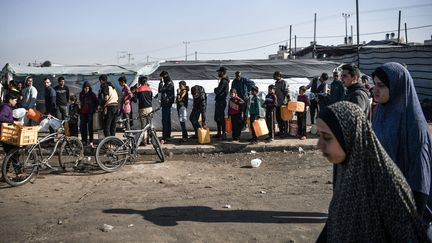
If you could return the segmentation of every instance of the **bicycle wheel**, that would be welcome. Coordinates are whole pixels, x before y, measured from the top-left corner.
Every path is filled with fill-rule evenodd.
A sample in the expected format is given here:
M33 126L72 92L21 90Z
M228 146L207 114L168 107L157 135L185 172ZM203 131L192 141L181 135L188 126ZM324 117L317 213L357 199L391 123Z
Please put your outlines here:
M61 146L60 151L58 155L59 157L59 164L61 168L65 171L72 171L76 170L83 160L84 156L84 149L81 140L76 137L67 137L63 142Z
M30 153L24 148L18 148L9 152L6 156L3 161L2 170L2 175L5 181L10 185L15 187L18 186L23 185L30 181L36 174L38 170L38 165L36 152L34 151Z
M99 144L96 150L96 161L100 168L108 172L112 172L116 171L122 167L127 161L130 157L130 152L125 143L120 139L114 136L110 136L103 139Z
M156 133L154 129L153 128L150 132L150 139L153 146L160 160L160 162L164 162L165 161L165 157L164 153L162 149Z

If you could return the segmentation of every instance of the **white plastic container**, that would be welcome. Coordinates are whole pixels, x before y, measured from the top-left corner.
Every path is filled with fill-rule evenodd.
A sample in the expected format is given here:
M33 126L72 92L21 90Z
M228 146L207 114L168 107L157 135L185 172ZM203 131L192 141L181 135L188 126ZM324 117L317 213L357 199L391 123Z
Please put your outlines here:
M259 167L262 162L262 160L260 159L252 159L250 162L252 167L255 168Z

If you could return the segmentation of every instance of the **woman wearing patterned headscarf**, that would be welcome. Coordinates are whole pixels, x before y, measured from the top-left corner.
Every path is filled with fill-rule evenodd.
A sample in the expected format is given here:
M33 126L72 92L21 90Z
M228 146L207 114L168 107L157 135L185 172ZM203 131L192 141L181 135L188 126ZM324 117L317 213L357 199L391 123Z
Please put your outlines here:
M317 128L320 134L318 146L328 161L336 165L337 169L337 181L329 208L328 220L317 242L426 242L426 233L417 214L412 193L403 175L387 154L372 131L371 126L360 107L350 102L342 101L326 107L320 114L317 120Z
M398 166L404 175L412 190L419 215L422 215L426 222L432 222L432 201L429 197L431 189L431 174L432 150L432 138L418 99L412 78L407 69L398 63L391 62L383 65L377 68L372 75L375 83L374 92L375 99L378 105L373 115L373 120L372 125L375 133L384 148L391 158Z

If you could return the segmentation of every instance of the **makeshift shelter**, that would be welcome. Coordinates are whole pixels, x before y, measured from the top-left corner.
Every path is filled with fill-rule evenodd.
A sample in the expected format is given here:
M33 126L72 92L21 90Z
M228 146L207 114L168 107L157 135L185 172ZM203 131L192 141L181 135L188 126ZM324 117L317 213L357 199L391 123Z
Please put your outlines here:
M97 92L99 88L98 77L102 74L107 74L111 82L116 85L118 93L122 93L117 81L120 76L125 76L131 86L135 84L139 75L149 75L149 83L153 91L153 95L157 94L160 80L159 75L162 70L168 71L177 90L179 80L185 80L188 86L200 85L204 87L208 96L207 109L207 125L213 130L216 126L214 119L214 89L218 84L217 74L216 70L221 66L228 68L228 75L231 81L236 71L241 71L243 77L253 80L260 91L261 97L267 93L268 85L274 84L273 75L274 71L281 71L285 80L289 80L291 96L295 99L300 86L309 84L311 78L319 76L324 72L330 73L338 66L337 62L310 60L227 60L225 61L171 61L167 62L135 65L83 65L69 66L35 67L19 66L7 64L1 72L2 82L4 83L12 79L24 82L26 75L33 75L34 85L38 90L38 109L44 111L44 92L42 81L44 77L50 77L54 87L57 83L57 78L61 76L65 77L66 83L70 88L72 93L78 93L81 89L84 81L89 81L92 85L93 91ZM173 130L180 130L176 107L174 103L171 114L172 126ZM161 130L161 111L155 115L154 122L156 129ZM192 108L192 96L189 96L188 116ZM160 107L159 101L154 98L153 108ZM135 103L133 110L136 118L138 109ZM191 124L186 122L189 131L193 130ZM134 122L134 128L138 128L139 122Z
M311 79L320 75L324 72L330 73L340 64L330 61L304 60L223 60L219 61L172 61L161 63L159 67L150 77L149 83L156 92L159 82L159 76L162 71L167 71L174 82L175 88L177 90L179 81L185 80L190 89L193 85L199 85L203 86L207 94L207 108L206 115L207 119L206 123L213 131L216 127L214 120L214 110L215 106L214 95L214 88L218 86L217 69L221 66L226 67L228 76L231 81L235 76L235 71L240 71L243 77L253 80L260 91L259 95L263 97L267 92L269 84L274 84L273 75L274 71L281 71L284 79L288 81L290 85L291 97L296 99L299 87L303 85L308 85ZM181 130L177 116L177 111L174 104L171 116L173 130ZM192 108L192 96L189 94L189 106L187 110L189 115ZM193 131L191 124L187 121L188 130ZM158 119L157 124L162 123Z
M91 85L93 90L97 95L100 85L99 80L99 76L103 74L108 75L109 80L115 85L119 94L121 94L121 89L117 81L120 76L124 76L128 79L128 84L135 84L140 75L149 75L157 69L160 63L156 62L157 63L129 65L73 65L42 67L32 67L19 65L7 64L4 67L1 72L1 80L3 89L7 87L7 83L11 80L22 82L24 82L25 78L30 75L33 77L33 86L35 86L38 91L37 102L37 109L43 112L45 111L44 98L45 92L43 80L46 77L50 78L53 87L57 86L57 79L62 75L65 79L65 83L69 88L71 94L77 94L82 90L82 86L85 81L88 81ZM1 92L3 98L4 92Z

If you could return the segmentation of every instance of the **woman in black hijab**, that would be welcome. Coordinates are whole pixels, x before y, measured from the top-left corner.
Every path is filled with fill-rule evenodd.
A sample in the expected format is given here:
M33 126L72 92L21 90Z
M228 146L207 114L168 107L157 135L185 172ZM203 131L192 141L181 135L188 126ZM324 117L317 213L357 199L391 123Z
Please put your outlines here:
M416 212L416 207L411 190L400 170L387 154L372 131L371 126L360 107L350 102L342 101L327 107L321 112L317 121L317 127L320 137L317 145L329 162L337 165L337 181L329 208L329 215L324 229L317 242L427 242L425 230Z

